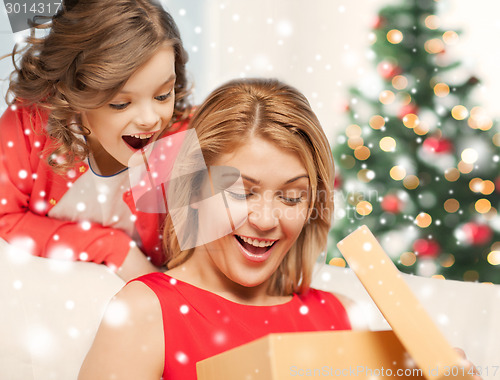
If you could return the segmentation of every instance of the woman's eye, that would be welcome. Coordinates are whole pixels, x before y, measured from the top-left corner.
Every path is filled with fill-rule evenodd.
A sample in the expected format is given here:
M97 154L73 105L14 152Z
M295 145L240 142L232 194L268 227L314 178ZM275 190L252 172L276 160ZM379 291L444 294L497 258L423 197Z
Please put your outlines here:
M226 193L228 193L230 197L236 200L245 200L249 198L252 194L250 193L239 193L226 190Z
M155 99L161 102L165 101L170 98L172 94L172 90L170 91L166 94L165 94L155 97Z
M301 197L296 198L286 197L282 197L282 199L285 204L294 205L301 203L303 200L303 198Z
M117 110L122 110L126 108L130 103L119 103L115 104L109 104L109 108L110 107Z

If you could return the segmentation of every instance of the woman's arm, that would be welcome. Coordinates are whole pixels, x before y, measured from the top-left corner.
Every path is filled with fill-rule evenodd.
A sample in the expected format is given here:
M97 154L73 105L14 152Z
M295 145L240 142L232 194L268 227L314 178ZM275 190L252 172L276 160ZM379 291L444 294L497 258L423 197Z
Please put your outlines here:
M159 380L162 376L164 364L164 339L161 307L156 295L145 284L136 281L126 285L113 299L109 304L90 350L85 359L79 374L78 380L108 380L112 379L129 380Z

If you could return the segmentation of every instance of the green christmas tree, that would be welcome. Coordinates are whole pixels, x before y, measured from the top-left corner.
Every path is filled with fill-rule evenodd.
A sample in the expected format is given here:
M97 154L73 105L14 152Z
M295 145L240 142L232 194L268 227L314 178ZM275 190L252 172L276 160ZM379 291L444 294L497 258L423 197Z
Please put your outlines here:
M455 72L460 69L460 62L450 62L447 46L457 43L459 35L454 31L440 29L436 0L411 0L399 5L382 8L375 22L372 50L383 87L375 96L357 88L351 88L351 98L347 110L351 123L334 143L333 152L337 167L336 196L337 211L331 235L328 259L331 264L344 264L334 244L361 225L367 224L401 271L426 276L442 276L448 279L500 283L500 219L498 215L500 184L500 134L497 126L484 109L469 100L472 91L479 81L473 74L457 83Z

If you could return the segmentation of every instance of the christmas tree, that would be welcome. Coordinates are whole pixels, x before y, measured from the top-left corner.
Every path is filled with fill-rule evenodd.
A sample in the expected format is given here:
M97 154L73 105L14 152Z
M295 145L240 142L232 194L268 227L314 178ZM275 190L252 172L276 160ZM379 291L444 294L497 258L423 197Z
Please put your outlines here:
M460 62L451 62L446 50L448 46L458 42L457 31L441 29L436 0L410 0L396 6L387 6L380 11L373 28L373 45L377 72L383 84L375 96L357 88L351 88L351 97L347 111L351 123L332 145L337 171L335 200L337 207L328 255L330 264L345 265L334 244L361 225L367 224L401 271L414 274L460 280L500 283L500 219L498 215L500 184L500 135L496 124L483 108L468 99L480 80L471 74L464 80L457 80Z

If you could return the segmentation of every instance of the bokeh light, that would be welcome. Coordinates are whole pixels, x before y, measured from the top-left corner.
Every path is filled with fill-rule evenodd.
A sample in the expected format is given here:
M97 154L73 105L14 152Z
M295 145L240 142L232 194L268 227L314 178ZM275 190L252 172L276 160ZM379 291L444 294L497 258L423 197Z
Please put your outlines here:
M475 149L469 148L467 148L463 150L461 154L462 161L468 164L474 164L478 159L478 153Z
M391 152L395 151L396 147L396 141L394 138L387 136L385 137L384 137L380 140L379 145L382 150L386 152Z
M416 189L419 185L420 182L417 176L413 175L408 175L403 179L403 183L404 187L410 190Z
M436 54L440 53L444 51L444 44L442 40L438 38L434 38L429 40L425 42L424 47L427 53L432 54Z
M401 254L400 259L401 264L407 266L411 266L415 264L416 260L416 255L412 252L403 252L405 253Z
M392 84L394 88L398 90L402 90L406 88L408 85L408 81L406 77L402 75L396 75L392 80Z
M450 45L454 45L458 43L459 42L459 38L458 34L454 31L446 31L443 35L443 40L446 44Z
M458 169L454 168L450 168L445 170L445 178L450 182L454 182L458 180L460 176L460 172Z
M449 198L451 199L446 200L444 204L444 208L446 212L450 213L454 213L458 211L460 207L460 205L459 201L453 198Z
M394 44L398 44L402 42L403 38L403 33L400 31L396 29L391 29L387 34L387 39L390 43Z
M404 179L406 175L406 171L404 167L400 166L393 166L390 170L390 175L393 180L398 180L396 181L403 180L403 177Z
M375 115L370 118L369 124L373 129L378 130L382 128L385 124L385 120L382 116L378 115Z
M450 91L449 87L447 84L443 83L437 83L434 87L434 92L436 96L440 97L444 97L448 95Z
M451 113L453 118L454 118L457 120L463 120L468 116L468 112L467 108L462 105L457 105L453 107Z
M432 218L428 213L422 212L420 213L419 213L415 219L415 223L421 228L426 228L430 226L432 222Z
M415 128L420 122L418 116L412 113L408 114L403 117L403 124L408 128Z
M369 158L370 156L370 150L368 147L364 146L358 146L354 151L354 156L359 160L365 160Z
M372 212L373 208L372 204L370 202L366 201L361 201L356 205L356 209L357 213L363 216L367 216L368 215Z
M392 91L388 90L387 90L380 92L379 100L382 104L387 105L393 103L395 99L395 95Z
M489 212L491 208L491 205L490 201L484 198L483 198L476 201L475 206L475 210L479 213L484 214Z

